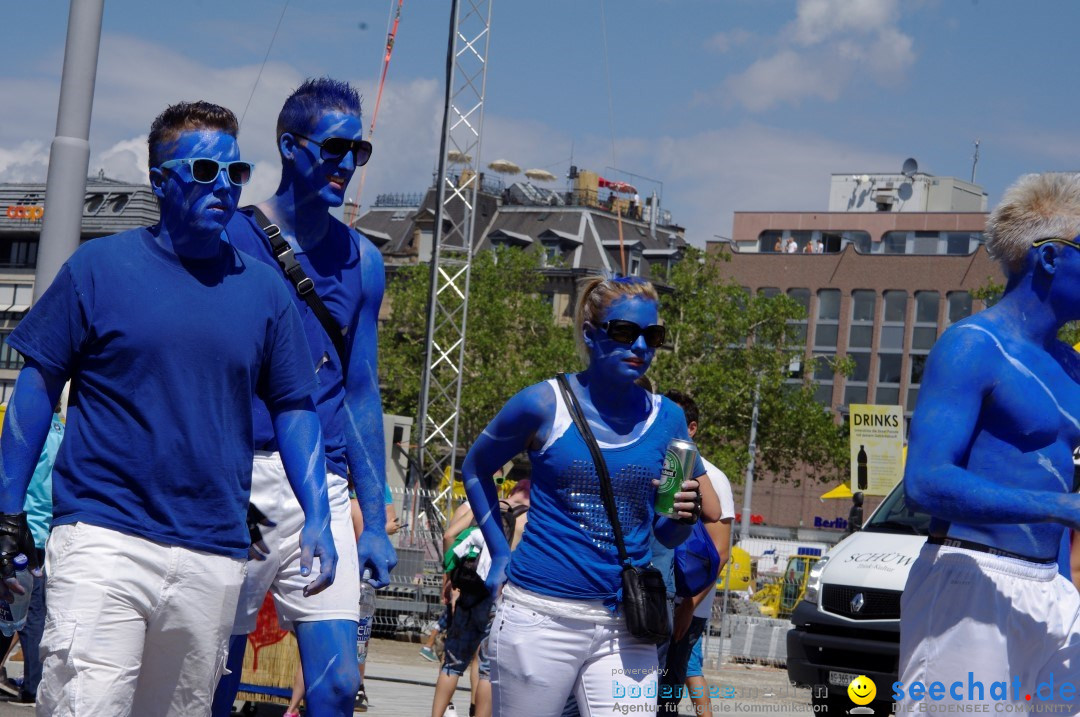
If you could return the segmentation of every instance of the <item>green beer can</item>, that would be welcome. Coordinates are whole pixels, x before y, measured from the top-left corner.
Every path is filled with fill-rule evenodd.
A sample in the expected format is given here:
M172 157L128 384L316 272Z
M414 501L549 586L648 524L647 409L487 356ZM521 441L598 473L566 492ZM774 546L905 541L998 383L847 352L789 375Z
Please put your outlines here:
M656 513L663 516L676 519L680 517L674 509L675 495L680 491L683 482L692 478L698 454L696 445L688 440L675 438L668 445L660 478L661 483L657 490L654 506Z

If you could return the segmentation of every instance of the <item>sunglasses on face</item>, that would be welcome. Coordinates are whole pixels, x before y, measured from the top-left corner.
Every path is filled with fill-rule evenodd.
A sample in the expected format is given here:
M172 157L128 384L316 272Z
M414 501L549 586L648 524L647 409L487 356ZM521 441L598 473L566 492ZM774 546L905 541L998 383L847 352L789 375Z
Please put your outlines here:
M1048 243L1061 243L1080 249L1080 242L1076 241L1080 238L1080 236L1071 239L1056 237L1045 238L1037 240L1032 243L1033 248L1041 246Z
M639 336L644 336L646 345L651 348L658 348L662 346L666 337L666 327L658 324L650 325L643 328L637 323L625 320L614 319L602 323L598 326L605 331L610 339L616 342L629 345L633 344Z
M209 184L216 182L218 176L224 169L231 184L238 186L244 186L251 178L252 167L250 163L242 161L220 162L214 159L204 158L184 158L182 159L174 159L163 162L159 165L161 169L172 169L178 166L185 165L189 167L191 177L196 183Z
M354 140L338 137L330 137L320 142L298 133L292 132L293 135L319 147L321 160L339 160L349 152L353 153L355 163L357 167L365 165L369 161L372 151L372 144L365 140Z

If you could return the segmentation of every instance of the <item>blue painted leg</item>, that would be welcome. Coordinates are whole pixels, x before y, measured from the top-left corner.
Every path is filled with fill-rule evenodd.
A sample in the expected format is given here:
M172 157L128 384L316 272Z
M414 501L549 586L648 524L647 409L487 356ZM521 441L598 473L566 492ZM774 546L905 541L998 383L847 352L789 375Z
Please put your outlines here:
M307 717L351 717L355 698L360 682L357 654L357 622L346 620L327 620L323 621L297 623L295 629L299 646L306 690Z

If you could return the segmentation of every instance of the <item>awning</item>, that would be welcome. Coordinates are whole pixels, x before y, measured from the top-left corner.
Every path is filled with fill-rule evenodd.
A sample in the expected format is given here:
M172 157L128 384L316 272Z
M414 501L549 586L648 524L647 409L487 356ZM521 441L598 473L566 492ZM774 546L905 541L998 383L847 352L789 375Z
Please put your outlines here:
M820 496L820 500L831 499L850 499L854 496L848 484L844 483Z

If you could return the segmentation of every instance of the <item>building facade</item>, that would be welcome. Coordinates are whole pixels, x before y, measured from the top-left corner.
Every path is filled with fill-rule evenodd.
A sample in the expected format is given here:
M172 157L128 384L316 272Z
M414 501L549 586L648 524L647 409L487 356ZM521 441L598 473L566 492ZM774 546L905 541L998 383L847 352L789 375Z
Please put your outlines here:
M682 258L686 245L683 228L672 222L670 215L661 208L655 194L642 204L633 185L622 182L609 182L595 173L570 167L571 186L565 191L556 191L523 180L509 185L481 174L475 214L474 252L506 245L539 252L556 321L571 322L577 298L576 284L584 277L598 274L638 276L652 281ZM372 208L350 222L380 248L390 274L401 264L429 263L432 252L437 194L431 187L423 194L380 194ZM447 212L461 212L460 207L450 203ZM444 231L449 231L454 223L446 221Z
M44 202L45 183L24 184L0 184L0 402L6 402L11 394L18 371L23 366L23 358L7 344L7 338L29 307L32 299L38 247L43 218L47 209ZM123 183L100 175L88 179L81 226L81 241L156 223L159 217L157 202L148 186Z
M850 404L900 405L905 415L905 433L918 397L927 355L944 329L982 307L972 294L992 282L1003 283L1003 273L982 245L987 203L981 188L958 180L915 175L876 175L878 181L870 182L867 175L834 175L829 204L843 206L843 210L822 212L735 212L731 242L709 242L708 252L728 254L729 261L720 264L729 278L755 293L788 295L807 309L807 318L800 324L805 346L802 360L793 364L789 381L796 383L811 375L818 383L817 400L847 421ZM832 527L844 524L850 502L818 500L831 486L782 484L765 475L754 487L752 512L773 525ZM854 372L849 377L833 373L828 360L846 356L854 360ZM902 192L897 188L906 181L917 186ZM945 211L922 210L944 203ZM898 200L884 201L887 191Z

